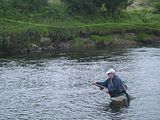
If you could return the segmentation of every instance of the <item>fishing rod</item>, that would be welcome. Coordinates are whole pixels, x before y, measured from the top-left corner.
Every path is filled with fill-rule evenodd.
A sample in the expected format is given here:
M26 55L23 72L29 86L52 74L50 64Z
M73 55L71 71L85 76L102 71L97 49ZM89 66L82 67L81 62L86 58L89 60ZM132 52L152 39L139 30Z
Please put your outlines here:
M107 88L99 84L92 84L99 87L104 89Z

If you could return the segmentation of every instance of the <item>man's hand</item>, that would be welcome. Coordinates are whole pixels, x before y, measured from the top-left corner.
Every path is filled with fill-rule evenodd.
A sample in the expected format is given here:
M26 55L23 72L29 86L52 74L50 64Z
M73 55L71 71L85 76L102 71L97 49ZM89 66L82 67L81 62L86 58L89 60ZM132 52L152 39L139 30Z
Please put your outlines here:
M96 85L97 83L97 81L95 80L91 82L93 83L91 84Z
M104 89L104 92L108 93L108 88L104 87L103 91Z
M92 84L97 86L101 88L99 89L102 90L107 93L110 92L107 90L109 89L101 85L97 84L97 81L95 79L93 82L92 80Z

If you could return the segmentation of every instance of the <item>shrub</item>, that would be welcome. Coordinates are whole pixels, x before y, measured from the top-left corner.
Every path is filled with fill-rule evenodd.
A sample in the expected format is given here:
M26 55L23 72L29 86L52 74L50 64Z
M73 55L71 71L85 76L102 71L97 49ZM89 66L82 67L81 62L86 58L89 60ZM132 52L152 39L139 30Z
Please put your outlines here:
M75 34L72 30L60 28L61 29L56 28L54 29L50 29L49 32L49 36L52 40L54 42L59 42L63 41L72 40L75 36Z
M111 35L101 36L95 35L91 35L90 39L94 41L95 43L102 42L110 42L114 39L113 38Z
M78 37L73 40L74 47L79 48L83 48L86 43L86 41Z
M96 3L95 5L93 1L95 0L62 0L62 2L63 2L67 5L68 9L68 12L72 14L91 14L96 12L97 8Z
M148 43L151 41L152 37L152 36L146 33L142 33L144 32L140 33L137 34L135 39L137 42Z
M159 14L160 14L160 2L159 2L154 5L155 9L155 12Z
M67 5L69 13L84 14L94 14L98 12L99 12L104 15L106 14L106 11L108 15L113 16L114 16L118 14L123 10L126 9L129 4L129 0L61 0Z

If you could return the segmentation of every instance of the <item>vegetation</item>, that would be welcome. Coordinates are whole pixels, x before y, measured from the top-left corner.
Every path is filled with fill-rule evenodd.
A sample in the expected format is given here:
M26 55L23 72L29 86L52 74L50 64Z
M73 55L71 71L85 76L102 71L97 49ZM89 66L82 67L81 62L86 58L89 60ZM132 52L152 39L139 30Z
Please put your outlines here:
M88 38L87 40L82 39L79 37L75 38L73 41L73 43L76 49L77 47L79 49L84 47L85 45L85 43L86 45L88 41L89 42Z
M155 12L159 14L160 14L160 2L156 4L155 5Z
M0 3L1 8L1 12L4 16L5 12L9 15L14 15L14 13L19 13L17 12L22 13L26 13L33 12L33 13L37 12L42 11L43 7L46 7L48 5L48 1L46 0L1 0L1 5Z
M91 41L92 40L97 43L101 43L104 42L102 43L107 42L112 42L113 38L113 36L111 35L100 36L96 35L91 35L90 39L91 37Z
M80 14L91 14L100 13L104 16L108 15L113 16L120 14L121 11L127 8L128 5L130 5L131 1L127 0L63 0L63 1L67 6L69 13Z
M152 35L148 34L141 32L143 33L138 33L135 39L136 41L144 43L153 42L151 41L152 39Z
M112 42L113 39L112 34L121 34L129 32L132 32L136 34L136 41L142 42L149 38L153 36L152 34L158 35L160 32L160 27L159 20L160 22L159 5L160 4L159 0L147 0L146 4L150 6L149 10L145 8L140 10L134 9L129 5L133 2L132 1L126 0L106 0L104 1L94 0L39 0L0 0L0 24L1 28L0 35L0 51L10 53L14 51L29 50L31 44L35 44L41 46L40 41L42 37L50 39L53 44L57 44L63 42L71 41L75 47L85 46L86 44L94 42L94 44L109 42Z

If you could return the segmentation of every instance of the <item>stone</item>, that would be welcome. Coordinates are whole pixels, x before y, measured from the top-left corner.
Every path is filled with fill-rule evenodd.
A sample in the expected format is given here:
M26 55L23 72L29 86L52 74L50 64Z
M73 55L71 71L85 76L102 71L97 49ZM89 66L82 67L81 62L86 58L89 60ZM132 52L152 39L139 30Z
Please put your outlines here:
M51 39L47 37L43 37L40 39L40 43L45 46L51 44Z
M40 47L37 45L32 43L31 45L30 43L30 51L35 52L41 52L41 47Z

